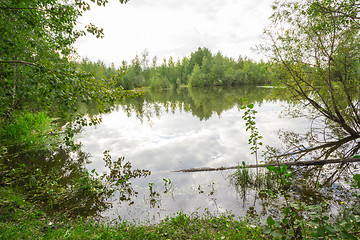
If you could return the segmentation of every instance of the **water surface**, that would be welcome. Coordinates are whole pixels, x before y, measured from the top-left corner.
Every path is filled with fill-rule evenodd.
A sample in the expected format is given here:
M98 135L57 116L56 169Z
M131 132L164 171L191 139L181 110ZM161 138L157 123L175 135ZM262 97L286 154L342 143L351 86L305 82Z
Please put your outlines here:
M245 104L254 103L256 112L256 126L263 137L262 141L265 145L282 146L276 133L280 130L293 130L301 133L310 125L305 119L299 118L295 119L285 116L290 107L285 99L276 98L272 96L272 89L257 87L243 87L241 88L182 89L162 91L147 91L144 97L127 100L119 104L113 112L102 116L102 124L85 128L79 139L83 145L83 151L91 154L88 170L95 169L99 172L104 171L104 163L102 159L104 150L109 150L114 160L122 156L132 164L133 168L148 169L152 173L149 177L133 180L132 185L139 193L138 197L134 199L134 204L130 205L116 201L116 195L113 199L113 208L104 214L113 218L119 217L130 220L160 219L167 215L182 211L187 213L198 211L224 212L229 211L239 216L244 216L250 206L261 210L261 205L250 191L245 198L238 194L230 183L229 176L235 171L231 170L212 172L178 173L172 171L186 168L207 167L227 167L237 165L243 162L247 164L255 164L255 156L251 154L250 147L248 141L250 133L246 131L245 123L242 118L244 110L239 109ZM261 151L263 147L258 155L261 161Z

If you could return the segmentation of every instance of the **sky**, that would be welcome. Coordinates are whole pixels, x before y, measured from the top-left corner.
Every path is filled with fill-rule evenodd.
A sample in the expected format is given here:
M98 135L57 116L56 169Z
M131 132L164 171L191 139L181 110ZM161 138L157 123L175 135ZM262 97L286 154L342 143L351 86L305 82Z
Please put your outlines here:
M110 0L106 7L99 7L93 4L90 11L84 13L78 22L79 28L91 23L104 29L105 38L97 39L89 33L87 37L82 37L76 42L75 47L80 57L86 57L93 61L101 60L107 64L113 63L118 67L123 60L130 62L138 53L139 57L146 49L149 53L149 59L156 55L159 60L172 56L174 60L188 56L199 47L206 47L214 54L220 51L224 56L236 58L240 56L258 60L264 57L254 52L252 48L261 43L261 34L269 22L268 18L271 14L271 0L159 0L131 0L126 4L121 4L116 0Z

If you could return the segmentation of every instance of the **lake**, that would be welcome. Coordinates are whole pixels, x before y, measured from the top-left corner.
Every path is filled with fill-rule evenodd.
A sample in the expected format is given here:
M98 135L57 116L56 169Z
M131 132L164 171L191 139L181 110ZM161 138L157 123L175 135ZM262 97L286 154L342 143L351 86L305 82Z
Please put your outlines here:
M248 142L250 134L246 129L245 122L242 117L245 111L240 108L245 104L254 104L257 130L263 137L261 147L258 154L260 162L266 145L281 148L282 144L277 134L280 129L304 133L311 124L304 118L292 118L287 114L293 106L283 97L273 97L273 89L262 87L239 87L237 88L175 89L159 91L145 91L145 96L140 98L127 99L119 104L111 113L103 115L101 125L86 127L78 137L82 144L82 150L91 155L87 170L105 171L103 152L108 149L113 160L123 157L132 164L132 169L145 169L151 171L150 176L131 179L131 186L138 194L129 201L118 201L118 194L109 200L114 206L102 215L111 219L123 218L128 220L156 222L168 215L182 211L186 213L199 212L223 213L228 211L237 216L245 216L249 210L263 211L263 203L258 198L255 190L250 190L244 195L231 183L230 179L235 170L230 170L207 172L173 172L181 169L205 167L226 167L235 166L244 162L248 165L255 164L255 157L251 152Z

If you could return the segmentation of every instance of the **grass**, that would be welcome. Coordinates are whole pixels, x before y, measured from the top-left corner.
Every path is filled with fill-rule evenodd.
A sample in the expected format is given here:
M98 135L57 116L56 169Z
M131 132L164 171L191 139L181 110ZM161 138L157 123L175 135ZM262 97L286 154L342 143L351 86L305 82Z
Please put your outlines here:
M187 214L180 212L163 220L157 224L150 224L146 222L136 224L131 222L121 221L108 223L96 221L91 217L78 217L83 215L76 211L79 207L75 202L79 202L80 206L88 204L92 206L106 198L102 194L93 196L95 201L87 201L91 194L100 192L107 188L98 186L98 181L90 174L81 172L74 177L73 184L69 186L63 183L57 174L50 172L34 171L25 165L13 168L0 164L0 239L110 239L263 239L263 228L251 226L248 221L235 218L229 214L217 216L207 213L201 216L197 213ZM75 204L66 205L68 199ZM93 191L96 187L97 191Z
M76 218L78 219L70 219L60 215L56 216L48 216L33 204L28 202L25 197L14 192L11 189L3 188L0 191L0 239L263 239L262 228L250 225L246 220L239 220L230 215L215 216L210 214L206 214L201 216L197 213L187 214L180 212L173 216L168 217L159 223L154 225L146 223L138 224L130 223L125 221L110 223L99 222L91 219Z

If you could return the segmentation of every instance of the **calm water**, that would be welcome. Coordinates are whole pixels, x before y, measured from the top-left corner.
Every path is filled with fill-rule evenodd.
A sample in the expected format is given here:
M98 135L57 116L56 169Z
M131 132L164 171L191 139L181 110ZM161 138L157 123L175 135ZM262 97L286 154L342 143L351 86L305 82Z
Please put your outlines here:
M271 89L257 87L249 88L223 89L219 88L209 89L185 89L154 92L148 91L143 98L127 100L119 105L113 112L102 116L102 123L95 127L86 127L79 138L83 145L82 150L91 154L90 163L87 167L89 170L96 169L99 173L105 170L102 159L104 150L109 150L114 160L122 156L132 164L133 168L146 169L151 171L151 175L145 178L136 179L132 180L132 186L139 193L131 206L126 202L120 203L115 196L112 200L114 207L103 215L113 218L118 217L135 220L158 220L167 215L182 211L187 213L196 211L203 212L207 210L217 213L229 211L238 216L244 216L250 207L261 210L261 202L254 197L255 193L250 191L245 198L235 191L235 187L230 184L229 175L235 171L231 170L212 172L178 173L172 171L187 168L233 166L239 164L243 161L247 164L255 164L255 157L251 154L248 142L250 134L245 129L245 123L242 117L244 111L239 109L244 103L243 99L247 97L247 103L255 103L257 129L263 137L262 141L264 145L281 146L277 134L277 130L293 130L302 133L309 125L306 120L287 118L286 114L290 107L286 101L271 97Z

